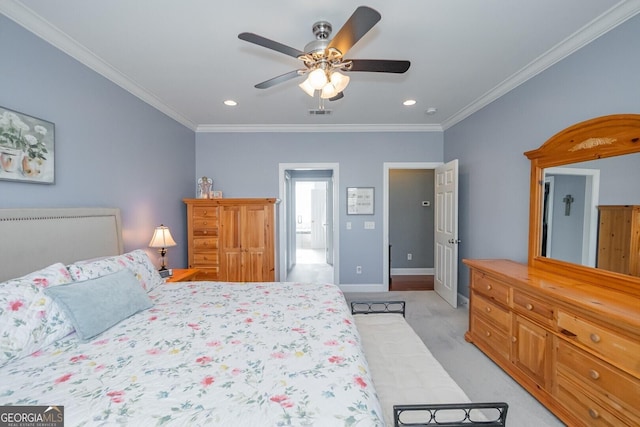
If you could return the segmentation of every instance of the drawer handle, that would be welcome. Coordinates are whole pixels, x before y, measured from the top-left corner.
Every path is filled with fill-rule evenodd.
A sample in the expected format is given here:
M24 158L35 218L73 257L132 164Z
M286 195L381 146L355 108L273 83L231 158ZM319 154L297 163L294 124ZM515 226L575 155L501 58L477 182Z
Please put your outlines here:
M517 338L516 336L512 336L511 339L512 342L515 343L517 342Z
M594 419L598 419L600 416L599 412L595 409L591 408L589 410L589 415Z
M530 303L529 303L527 304L526 305L526 309L530 311L533 310L534 306Z
M207 234L209 233L205 230L204 229L203 234Z
M206 221L204 221L203 224L206 225L209 223Z
M599 335L595 333L591 333L590 335L590 339L595 343L599 343L601 340L600 336Z
M487 306L486 308L486 312L490 313L491 311L491 307Z
M600 375L599 372L593 369L592 368L589 372L590 377L594 380L595 380L599 379Z
M486 336L489 337L491 336L491 332L490 331L486 331Z
M207 213L206 209L205 211L204 209L204 215L208 214Z
M486 286L487 290L491 290L492 288L492 286L493 285L489 284Z

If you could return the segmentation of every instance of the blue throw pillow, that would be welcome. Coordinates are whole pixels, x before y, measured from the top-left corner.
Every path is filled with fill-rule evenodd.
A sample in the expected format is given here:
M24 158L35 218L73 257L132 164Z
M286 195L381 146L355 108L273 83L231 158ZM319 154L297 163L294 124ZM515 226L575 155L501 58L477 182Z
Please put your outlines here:
M46 288L44 292L52 298L68 316L75 329L78 336L81 340L86 341L98 335L121 321L142 310L148 309L154 305L132 272L126 268L115 273L84 281L72 283Z

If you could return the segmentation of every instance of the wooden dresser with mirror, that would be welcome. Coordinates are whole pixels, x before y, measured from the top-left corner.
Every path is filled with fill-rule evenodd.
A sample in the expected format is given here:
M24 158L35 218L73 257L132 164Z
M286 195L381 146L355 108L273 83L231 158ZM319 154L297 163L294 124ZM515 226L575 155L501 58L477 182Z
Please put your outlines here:
M622 273L598 267L598 253L604 252L605 236L598 237L598 232L608 233L610 240L621 240L611 235L629 227L609 226L610 230L598 230L599 212L606 206L640 206L640 162L638 158L640 151L640 114L626 114L600 117L571 126L552 137L539 148L525 153L531 162L528 265L506 260L463 260L470 269L470 296L469 329L465 337L487 355L564 422L572 426L589 425L640 426L640 277L632 270ZM559 193L553 197L549 177L571 167L587 171L579 186L565 195L562 181L555 182ZM626 257L638 259L640 246L629 245ZM581 231L579 236L570 236L571 224ZM608 176L627 174L623 181ZM639 237L633 234L622 239L626 242ZM621 164L608 165L613 159ZM570 170L568 175L581 175Z

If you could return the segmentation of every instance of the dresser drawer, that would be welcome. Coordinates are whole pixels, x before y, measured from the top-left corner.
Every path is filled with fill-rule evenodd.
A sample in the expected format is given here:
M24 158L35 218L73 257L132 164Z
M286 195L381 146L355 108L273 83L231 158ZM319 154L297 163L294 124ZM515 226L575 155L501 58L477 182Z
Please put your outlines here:
M553 325L554 314L553 307L549 304L541 300L531 296L517 289L513 289L513 307L515 310L525 314L529 317L540 321L549 325Z
M201 238L193 238L193 245L194 251L201 251L214 250L218 248L218 238L214 237L208 238L205 237Z
M624 425L638 425L630 419L625 419L625 416L603 402L599 402L591 397L579 387L566 378L562 374L558 374L558 384L557 397L575 416L584 422L584 425L593 426L607 426L618 427ZM613 414L619 414L620 418Z
M216 228L205 229L199 228L201 229L195 229L195 227L192 233L194 237L218 237L218 229Z
M218 212L219 208L215 206L208 206L206 207L193 207L193 220L198 219L205 220L203 219L217 220L218 216Z
M216 230L219 222L216 218L202 218L194 217L192 222L194 231L197 230L205 230L209 229Z
M219 256L217 252L213 252L209 253L193 253L193 263L196 269L201 266L205 267L214 265L218 265L219 261Z
M473 275L472 289L495 301L508 306L509 300L509 286L483 273L477 272Z
M199 271L196 277L196 280L201 281L219 281L219 269L216 265L216 267L209 268L197 267Z
M640 416L640 410L637 406L640 401L640 380L635 379L606 363L601 361L569 344L560 340L558 345L557 366L558 372L574 379L584 384L586 388L598 393L605 402L610 399L613 405L624 407L623 412L634 412L636 416Z
M484 321L480 316L471 316L471 329L474 336L483 341L494 351L496 351L505 360L509 360L509 340L507 334L489 323Z
M508 334L511 322L510 313L474 291L473 298L473 309L474 315L478 315L483 316L489 319L498 327Z
M633 340L618 333L595 324L592 322L567 313L559 310L558 315L558 327L564 335L593 350L604 357L615 361L621 367L640 377L640 342Z

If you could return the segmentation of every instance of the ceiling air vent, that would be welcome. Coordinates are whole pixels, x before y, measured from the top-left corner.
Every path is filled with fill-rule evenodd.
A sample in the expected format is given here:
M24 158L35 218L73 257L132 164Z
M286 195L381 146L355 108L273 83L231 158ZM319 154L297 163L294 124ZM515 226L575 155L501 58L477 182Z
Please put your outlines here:
M330 115L332 112L332 110L324 109L310 109L309 112L310 115Z

